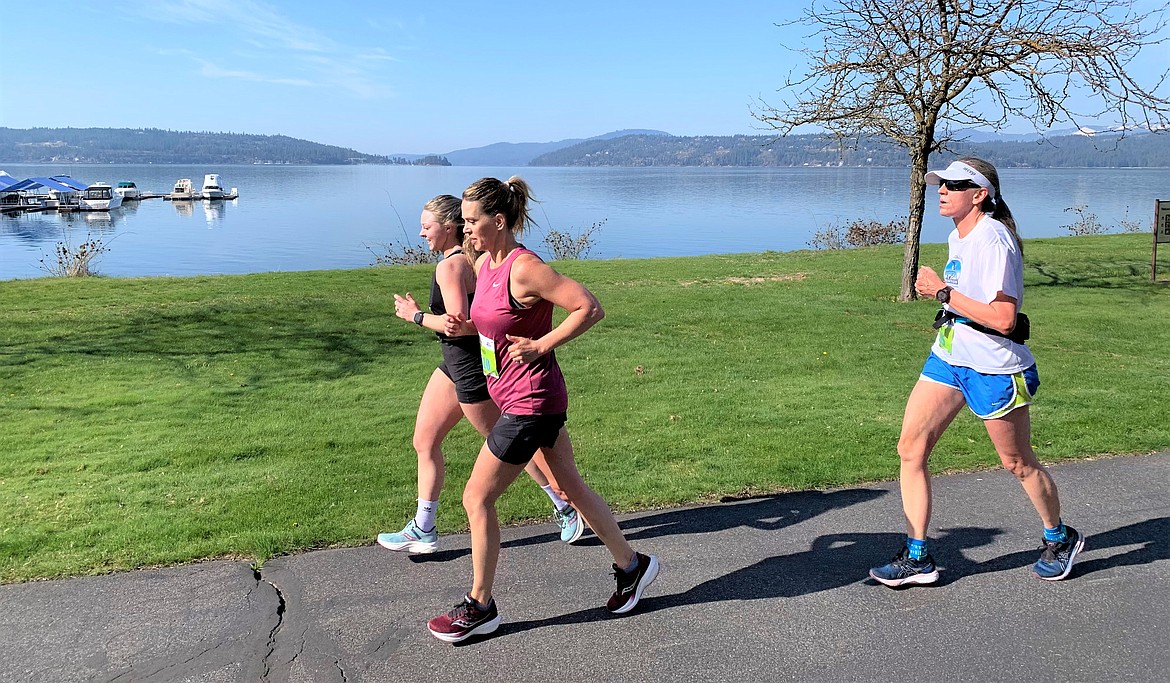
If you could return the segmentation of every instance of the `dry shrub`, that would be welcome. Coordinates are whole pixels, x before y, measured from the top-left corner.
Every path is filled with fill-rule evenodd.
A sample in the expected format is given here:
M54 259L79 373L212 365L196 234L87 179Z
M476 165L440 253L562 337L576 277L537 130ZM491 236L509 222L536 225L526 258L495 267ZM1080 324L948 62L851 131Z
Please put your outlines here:
M55 277L85 277L97 275L93 267L94 260L110 249L100 237L94 237L87 234L86 240L76 247L72 245L67 237L55 245L54 254L40 259L40 269L49 275Z
M835 224L816 232L808 244L812 249L823 250L841 249L891 244L900 244L904 242L908 224L906 217L898 217L888 222L884 223L874 219L856 219L843 225Z

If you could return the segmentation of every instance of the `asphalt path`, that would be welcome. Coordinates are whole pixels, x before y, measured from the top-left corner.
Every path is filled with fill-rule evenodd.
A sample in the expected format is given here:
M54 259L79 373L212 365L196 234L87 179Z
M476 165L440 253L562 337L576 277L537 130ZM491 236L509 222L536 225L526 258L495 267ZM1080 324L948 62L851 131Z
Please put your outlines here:
M573 547L560 543L552 524L506 529L495 594L504 623L492 636L452 646L430 637L424 622L458 602L470 581L469 537L443 536L438 554L412 557L375 546L319 551L273 559L257 572L241 561L212 561L165 569L0 586L0 682L13 681L244 681L343 682L376 681L738 681L1170 681L1170 452L1065 463L1051 467L1062 497L1065 521L1086 533L1087 544L1067 581L1040 582L1028 570L1039 554L1040 522L1019 485L1003 470L936 477L931 551L940 565L941 580L933 586L889 589L866 578L867 569L892 557L904 539L896 481L848 489L789 493L620 517L623 529L638 550L659 555L663 570L634 613L615 618L602 607L613 588L608 552L590 535Z

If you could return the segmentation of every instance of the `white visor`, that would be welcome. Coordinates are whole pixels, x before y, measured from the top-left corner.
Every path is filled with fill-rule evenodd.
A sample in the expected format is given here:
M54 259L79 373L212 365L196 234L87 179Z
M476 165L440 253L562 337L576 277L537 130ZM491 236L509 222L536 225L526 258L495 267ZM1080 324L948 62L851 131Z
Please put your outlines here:
M955 181L968 180L987 190L991 198L997 198L997 193L995 187L984 175L971 166L961 161L954 161L945 170L928 172L925 176L925 182L929 185L939 186L943 180Z

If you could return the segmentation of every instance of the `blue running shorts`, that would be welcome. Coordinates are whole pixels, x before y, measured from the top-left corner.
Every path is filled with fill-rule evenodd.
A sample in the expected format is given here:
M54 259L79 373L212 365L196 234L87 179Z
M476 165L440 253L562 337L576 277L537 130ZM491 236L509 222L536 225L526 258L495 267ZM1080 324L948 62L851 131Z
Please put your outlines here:
M1020 372L1005 374L986 374L966 367L951 365L931 352L924 365L919 378L955 388L962 393L970 410L979 417L985 420L1001 418L1016 408L1031 404L1034 396L1040 385L1036 364Z

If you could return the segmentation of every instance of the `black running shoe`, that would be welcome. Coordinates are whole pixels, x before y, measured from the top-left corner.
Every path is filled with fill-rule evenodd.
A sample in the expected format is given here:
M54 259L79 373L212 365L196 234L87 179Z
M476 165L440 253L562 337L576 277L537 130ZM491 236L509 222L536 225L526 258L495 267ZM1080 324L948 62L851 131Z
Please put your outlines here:
M607 609L613 613L625 613L634 609L638 603L644 591L655 579L659 571L659 562L655 556L636 553L637 565L634 570L628 573L613 565L614 574L617 585L616 591L607 602Z
M1068 576L1071 571L1076 555L1083 549L1085 541L1084 535L1070 526L1065 525L1066 533L1066 542L1056 542L1043 540L1042 552L1041 556L1033 566L1033 573L1039 578L1050 581L1060 580Z
M872 568L869 572L869 576L885 585L894 587L906 584L928 584L936 582L939 575L933 560L929 554L920 559L915 560L910 558L908 548L904 546L897 555L886 565Z
M493 632L497 629L501 622L493 597L486 610L480 609L469 596L465 596L464 600L447 613L430 619L428 623L428 629L433 636L446 642L460 642L474 635L481 635Z

